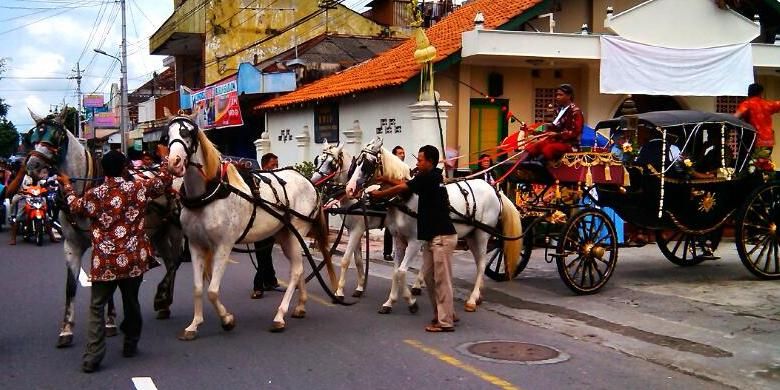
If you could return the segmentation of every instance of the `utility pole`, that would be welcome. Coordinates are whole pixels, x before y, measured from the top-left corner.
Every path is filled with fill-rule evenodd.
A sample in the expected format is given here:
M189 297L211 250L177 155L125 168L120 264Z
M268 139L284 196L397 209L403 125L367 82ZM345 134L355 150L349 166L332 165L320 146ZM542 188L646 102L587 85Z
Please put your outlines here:
M128 104L127 68L127 52L126 29L126 4L125 0L120 0L120 3L122 15L122 30L121 53L121 62L120 60L122 79L121 84L121 118L120 122L121 144L121 153L127 153L127 143L126 139L127 135L127 130L129 125Z
M77 90L78 108L74 130L78 138L82 137L81 121L82 103L81 82L82 76L80 68L80 65L77 61L77 65L75 70L76 76L67 77L70 79L75 79L77 82Z

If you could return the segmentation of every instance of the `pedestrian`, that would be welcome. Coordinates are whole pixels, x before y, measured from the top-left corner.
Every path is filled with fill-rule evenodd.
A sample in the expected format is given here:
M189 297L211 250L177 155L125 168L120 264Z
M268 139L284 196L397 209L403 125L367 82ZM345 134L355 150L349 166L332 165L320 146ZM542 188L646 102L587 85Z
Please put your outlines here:
M103 183L88 190L80 197L75 194L68 176L62 172L59 177L70 212L90 218L92 252L90 278L92 283L87 344L83 357L82 370L88 374L97 370L106 353L104 307L118 286L122 295L124 318L120 326L124 336L122 357L135 357L142 328L142 319L138 295L143 275L149 268L151 260L150 244L144 230L146 208L149 201L164 194L171 186L172 178L166 169L161 169L160 175L153 178L129 181L124 178L127 174L128 161L125 155L118 151L111 151L103 156L101 163L105 177ZM168 156L167 146L160 145L157 152L162 156ZM167 158L162 165L167 168Z
M488 154L481 154L478 161L478 165L476 169L471 174L480 174L475 178L481 179L487 182L492 186L496 186L496 179L492 171L493 170L489 170L493 165L493 161Z
M393 255L392 257L393 247L393 239L392 235L388 229L384 227L384 241L383 256L384 260L389 261L393 261ZM405 151L403 147L397 144L392 150L392 154L396 156L403 161L405 160Z
M272 252L275 241L274 236L268 238L254 243L257 260L257 267L256 274L253 281L253 292L250 299L259 299L263 297L263 292L273 290L279 286L278 282L275 275L275 271L272 260ZM264 170L272 170L278 168L278 156L272 153L266 153L261 158L261 168Z
M754 83L748 87L748 98L740 103L734 115L748 122L756 129L758 138L756 143L756 147L761 148L767 148L771 154L775 141L774 131L772 125L772 115L780 112L780 101L771 101L763 98L764 89L762 85Z
M557 161L566 153L570 152L580 144L580 139L584 125L584 118L581 109L574 102L574 88L569 84L562 84L555 90L555 97L556 107L554 112L555 118L552 123L545 124L545 134L549 134L546 138L533 142L526 146L526 150L529 154L528 158L535 158L542 157L549 162Z
M442 170L435 167L439 161L439 150L430 144L419 148L417 159L418 174L409 181L402 182L386 190L373 191L368 194L373 198L387 198L405 192L411 192L419 195L417 225L417 238L423 242L423 257L424 261L422 270L434 311L434 318L425 330L429 332L454 332L454 313L451 258L457 242L457 234L449 214L449 204Z

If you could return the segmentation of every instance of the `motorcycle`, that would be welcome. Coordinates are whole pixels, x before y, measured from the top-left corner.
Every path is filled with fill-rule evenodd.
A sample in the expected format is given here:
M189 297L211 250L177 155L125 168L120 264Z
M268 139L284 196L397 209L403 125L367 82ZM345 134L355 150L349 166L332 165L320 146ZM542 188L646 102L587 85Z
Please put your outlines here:
M43 246L44 235L46 231L47 221L47 200L46 196L47 190L41 186L29 186L25 191L26 200L23 211L23 221L12 221L18 224L18 234L26 241L33 241L39 246Z
M60 202L58 198L59 196L59 187L56 180L46 180L46 186L47 194L46 192L47 206L47 222L49 222L54 230L57 231L60 236L63 234L62 227L59 221Z

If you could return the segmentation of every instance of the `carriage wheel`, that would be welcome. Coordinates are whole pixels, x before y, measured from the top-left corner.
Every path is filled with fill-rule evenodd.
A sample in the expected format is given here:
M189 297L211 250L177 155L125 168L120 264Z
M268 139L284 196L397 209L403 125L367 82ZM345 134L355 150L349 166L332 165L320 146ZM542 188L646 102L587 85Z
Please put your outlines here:
M739 255L742 262L750 272L762 279L780 279L780 240L778 228L780 224L780 184L770 184L760 187L754 191L742 207L738 216L736 231L736 242Z
M487 257L488 261L484 274L494 281L507 281L506 267L505 263L503 247L503 240L497 237L491 237L488 243L487 252ZM523 247L517 267L512 278L516 278L526 267L529 262L533 247L533 228L527 231L523 237ZM523 221L524 227L526 222Z
M572 216L565 226L557 246L556 260L558 271L563 282L573 291L578 294L592 294L598 292L607 282L614 272L618 254L618 248L614 224L608 216L598 209L585 209Z
M656 231L655 236L657 244L663 255L671 262L679 266L691 266L696 265L706 260L713 259L713 253L717 248L723 235L723 228L721 227L711 232L699 235L695 234L690 234L679 231Z

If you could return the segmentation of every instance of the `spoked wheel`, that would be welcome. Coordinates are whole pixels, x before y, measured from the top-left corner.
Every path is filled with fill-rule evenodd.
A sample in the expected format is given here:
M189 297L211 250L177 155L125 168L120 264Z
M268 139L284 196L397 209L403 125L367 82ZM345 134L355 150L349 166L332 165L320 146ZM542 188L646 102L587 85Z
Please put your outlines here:
M596 293L605 285L614 272L618 255L618 248L614 224L608 216L598 209L585 209L572 216L565 226L557 246L556 260L558 271L563 282L574 292L581 295Z
M778 225L780 225L780 184L769 184L756 189L743 206L737 219L736 236L736 243L740 259L750 272L762 279L780 279L780 240L778 236Z
M699 235L686 233L679 231L656 231L655 236L657 244L663 255L671 262L679 266L691 266L696 265L706 260L710 260L718 258L713 255L721 240L723 232L723 228L721 227L711 232Z
M484 274L494 281L508 281L503 247L504 241L500 238L492 236L488 243L487 250L487 258L488 260ZM512 279L516 278L526 267L530 259L533 248L533 228L527 231L522 238L523 242L523 247L518 264L512 277ZM526 222L523 220L524 226Z

